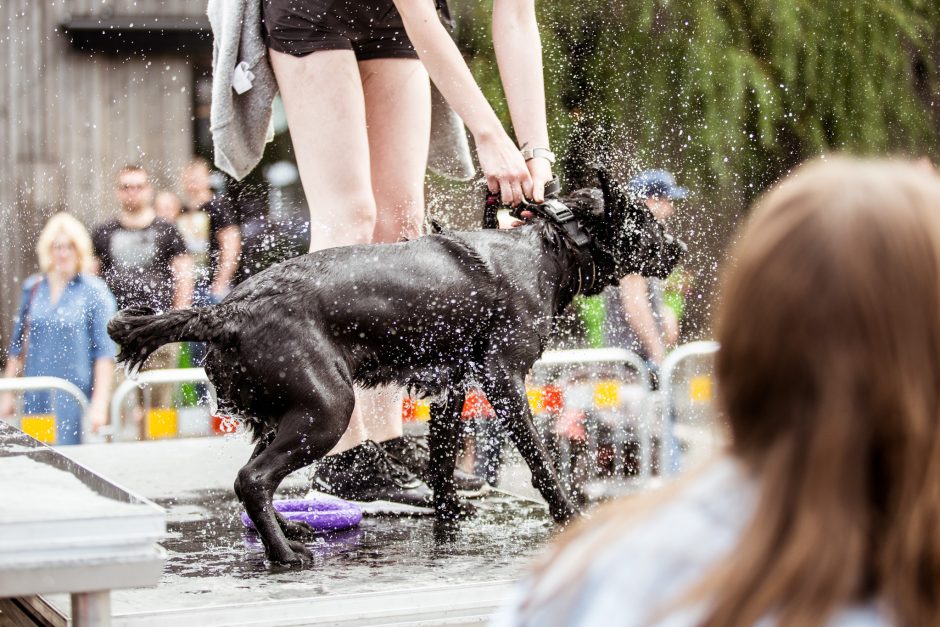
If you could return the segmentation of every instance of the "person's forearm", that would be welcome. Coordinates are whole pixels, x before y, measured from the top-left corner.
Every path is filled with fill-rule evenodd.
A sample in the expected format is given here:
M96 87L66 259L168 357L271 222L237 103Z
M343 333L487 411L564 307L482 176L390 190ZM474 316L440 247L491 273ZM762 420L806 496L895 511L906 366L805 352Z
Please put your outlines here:
M14 378L19 376L22 372L22 367L23 361L21 357L17 356L8 356L7 362L4 371L4 376L7 378Z
M241 251L241 234L238 226L229 226L219 231L218 235L219 247L219 257L216 275L213 282L212 291L217 294L225 290L231 286L237 269Z
M179 309L189 307L192 303L192 299L194 288L194 282L193 263L190 255L179 255L173 259L171 268L174 279L175 289L173 303L173 309Z
M393 0L401 16L407 33L431 79L444 97L462 119L477 140L505 133L500 121L482 93L454 42L440 21L433 3L427 0Z
M646 349L650 357L655 363L660 364L665 356L665 348L654 318L647 291L646 279L638 275L630 275L621 280L621 297L627 321L631 326L640 342Z
M103 411L107 409L108 404L113 382L114 374L114 360L107 357L103 357L95 360L93 370L92 395L90 401L91 406Z
M517 142L520 147L550 148L547 128L541 42L536 16L534 0L495 0L493 12L493 42L503 86L509 107Z

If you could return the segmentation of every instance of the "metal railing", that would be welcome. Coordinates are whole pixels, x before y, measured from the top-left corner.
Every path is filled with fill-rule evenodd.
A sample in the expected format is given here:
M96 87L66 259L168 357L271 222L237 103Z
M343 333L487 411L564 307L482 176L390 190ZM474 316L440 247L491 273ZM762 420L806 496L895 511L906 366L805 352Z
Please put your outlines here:
M699 341L682 345L670 352L664 360L660 372L660 385L659 396L661 400L661 412L659 420L659 430L660 440L658 465L662 476L674 475L678 470L678 446L675 439L674 429L675 405L674 401L675 385L675 378L680 365L693 358L698 357L711 356L719 350L719 343L712 341Z
M579 479L574 466L577 462L572 441L564 435L554 433L555 424L542 425L547 444L556 448L558 459L557 467L563 481L573 487L582 480L588 482L598 479L600 472L598 461L602 444L602 430L611 452L611 468L614 476L620 477L625 474L627 462L627 447L635 440L638 450L638 478L642 483L650 479L652 468L652 407L649 369L644 360L635 353L622 348L602 348L553 351L547 351L533 367L533 379L538 380L540 371L556 371L561 368L569 371L543 378L564 391L566 411L577 410L586 412L581 421L584 430L583 449L580 453L580 460L589 465L584 476ZM625 384L622 374L606 376L601 380L584 382L584 371L574 372L569 370L604 365L626 367L637 382L629 386ZM638 402L627 408L622 398L629 387L640 390ZM606 408L595 407L599 385L615 397L608 400ZM552 424L561 416L552 416Z
M22 377L0 378L0 393L13 392L56 391L64 393L75 399L81 407L82 415L82 433L83 437L91 432L88 416L88 409L89 403L88 399L82 390L72 383L64 379L50 376L31 376L29 377ZM17 408L17 415L22 414L22 404ZM54 415L56 405L54 396L52 403Z
M218 401L215 389L209 380L203 368L186 368L184 369L163 369L143 371L138 373L136 377L127 379L120 384L113 393L110 412L111 420L111 427L114 437L118 439L124 435L123 412L123 406L127 397L138 390L143 389L144 395L144 407L148 409L151 405L151 389L153 385L192 383L205 384L209 393L210 403L210 415L217 411Z

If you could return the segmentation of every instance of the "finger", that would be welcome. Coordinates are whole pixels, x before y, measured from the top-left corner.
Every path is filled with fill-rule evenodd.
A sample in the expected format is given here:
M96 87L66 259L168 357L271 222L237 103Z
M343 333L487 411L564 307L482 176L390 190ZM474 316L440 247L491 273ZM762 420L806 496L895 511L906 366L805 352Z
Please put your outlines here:
M544 181L538 180L534 180L533 183L530 197L537 203L544 203Z
M494 194L500 191L500 186L499 182L496 177L487 174L486 181L487 187L489 192Z
M534 187L535 187L533 178L530 176L526 176L521 182L521 186L522 192L525 198L530 199L536 202L543 202L534 196Z
M513 195L512 184L508 178L499 179L499 190L503 204L509 206L515 206Z
M517 206L525 201L525 196L523 192L522 184L518 181L514 181L511 183L512 199L512 206Z

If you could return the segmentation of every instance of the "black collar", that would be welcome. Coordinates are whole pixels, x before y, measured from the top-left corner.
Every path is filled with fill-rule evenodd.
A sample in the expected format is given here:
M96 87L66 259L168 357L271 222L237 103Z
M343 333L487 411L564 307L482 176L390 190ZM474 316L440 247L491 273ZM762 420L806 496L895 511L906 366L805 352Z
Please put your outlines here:
M545 203L528 205L526 209L562 227L565 233L579 251L585 251L591 242L591 236L582 226L573 213L565 204L554 198L546 198Z
M549 221L559 225L570 240L580 259L577 268L578 280L577 287L573 290L572 298L585 291L592 289L597 279L597 268L589 249L592 242L592 236L583 227L570 208L560 201L554 198L546 198L545 203L528 205L527 209Z

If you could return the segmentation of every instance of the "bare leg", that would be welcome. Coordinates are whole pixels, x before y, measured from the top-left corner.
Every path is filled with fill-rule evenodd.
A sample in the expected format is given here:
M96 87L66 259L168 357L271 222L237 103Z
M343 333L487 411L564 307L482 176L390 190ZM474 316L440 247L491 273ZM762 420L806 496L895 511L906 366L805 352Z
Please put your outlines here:
M421 61L410 59L376 59L359 62L365 100L371 165L371 177L377 212L373 242L388 243L420 236L424 222L424 184L430 132L430 86L428 77ZM401 406L402 394L400 390L385 388L361 393L358 397L366 430L374 441L382 442L402 436Z
M427 75L418 59L374 59L357 64L350 51L320 51L300 58L269 51L283 100L311 215L311 251L328 247L373 241L384 242L419 235L424 213L423 184L430 130L430 95ZM359 410L354 411L347 430L330 454L339 453L361 444L368 437L381 442L402 435L400 396L359 392L358 397L368 404L369 430ZM377 222L377 204L382 212Z
M346 50L319 51L299 58L269 49L270 57L284 104L301 178L311 215L310 251L345 245L367 243L371 241L375 227L376 206L372 191L365 104L358 64L353 53ZM356 446L368 437L359 410L354 410L346 433L332 452L337 453Z
M283 101L303 185L311 214L311 233L310 252L336 246L370 242L374 231L376 210L371 185L368 136L366 130L365 103L359 71L353 52L345 50L318 51L303 57L297 57L269 50L271 60Z
M430 133L430 88L428 76L420 61L409 59L376 59L360 62L360 69L366 106L372 185L377 211L373 242L387 243L420 236L424 222L424 184Z

